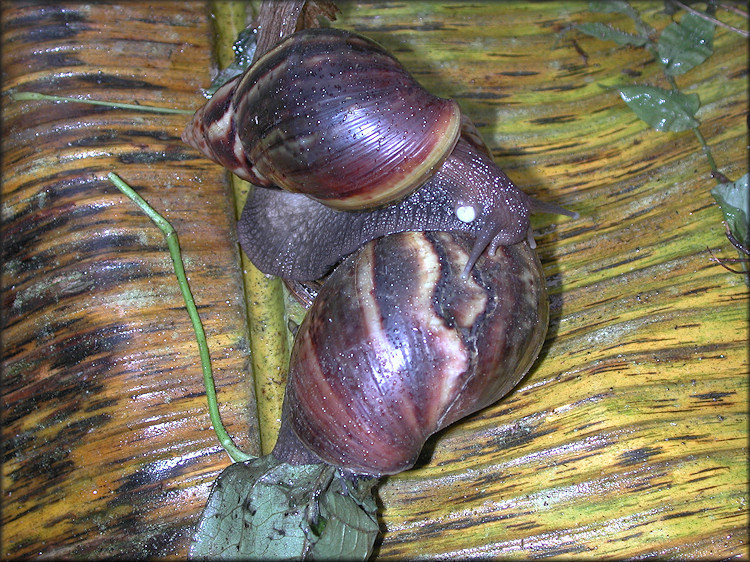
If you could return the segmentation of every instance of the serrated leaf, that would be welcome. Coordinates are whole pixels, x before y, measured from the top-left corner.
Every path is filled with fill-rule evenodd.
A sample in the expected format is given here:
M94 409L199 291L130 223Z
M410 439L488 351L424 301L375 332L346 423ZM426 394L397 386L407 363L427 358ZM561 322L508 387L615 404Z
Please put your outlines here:
M319 467L305 464L303 469L295 472L283 471L285 466L269 455L248 462L232 464L221 473L214 484L190 549L190 557L194 559L264 559L301 558L305 548L307 538L300 524L304 514L304 506L296 505L292 487L310 488L319 472Z
M748 186L748 173L735 182L719 184L710 191L721 207L726 222L735 239L747 247L750 246L750 192Z
M697 94L688 95L651 86L629 86L620 88L620 95L625 102L640 118L659 131L665 131L678 132L697 127L700 123L693 117L700 106L700 101Z
M667 73L671 75L681 75L701 63L713 53L713 40L715 25L691 13L686 13L679 23L672 23L665 28L661 34L657 46L659 57L664 66Z
M190 559L301 560L309 557L346 560L365 559L369 556L378 530L375 503L371 496L374 479L363 480L350 489L342 484L342 476L333 477L334 468L326 464L290 466L269 455L246 462L232 464L221 473L214 484L190 548ZM320 520L311 525L309 513L320 513ZM362 493L370 494L370 507L360 497Z
M612 26L597 22L587 22L576 26L577 29L586 34L600 39L612 41L620 45L626 45L641 46L646 43L646 39L640 36L627 33Z

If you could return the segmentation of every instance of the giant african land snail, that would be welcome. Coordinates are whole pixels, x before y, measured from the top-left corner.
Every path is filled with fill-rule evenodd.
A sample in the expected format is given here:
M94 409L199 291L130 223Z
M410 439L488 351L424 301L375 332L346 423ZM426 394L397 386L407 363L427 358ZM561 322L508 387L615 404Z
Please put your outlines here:
M500 399L520 381L539 353L547 330L548 308L544 277L530 236L529 213L533 210L572 214L524 195L496 166L478 133L455 103L428 95L379 45L355 34L330 29L298 32L261 57L245 75L225 84L197 114L184 135L185 140L234 172L260 186L247 201L239 228L244 250L261 270L294 279L317 279L348 254L353 253L330 274L296 334L284 404L282 428L272 456L286 466L318 464L339 467L346 478L397 473L413 466L428 436ZM236 545L213 540L212 518L220 515L207 507L201 526L199 554L240 552ZM245 535L255 510L234 518ZM223 493L218 480L211 497ZM232 515L240 513L230 501Z
M516 188L494 162L455 102L430 95L382 46L360 35L337 29L309 29L292 34L260 58L244 74L225 84L197 114L183 135L184 140L241 177L259 186L284 188L288 193L258 189L248 201L239 226L241 244L251 260L264 272L301 280L319 278L344 256L376 237L402 231L445 231L469 233L476 239L463 271L464 278L483 251L528 240L533 246L528 215L533 210L576 215L556 206L537 201Z
M547 331L548 303L542 269L536 254L526 242L501 247L493 254L481 255L467 281L460 276L473 244L467 234L405 232L376 239L338 266L326 281L296 335L287 386L283 429L274 454L282 460L295 459L300 449L289 429L307 450L328 463L361 474L391 474L411 468L428 436L452 423L499 400L517 384L537 357Z

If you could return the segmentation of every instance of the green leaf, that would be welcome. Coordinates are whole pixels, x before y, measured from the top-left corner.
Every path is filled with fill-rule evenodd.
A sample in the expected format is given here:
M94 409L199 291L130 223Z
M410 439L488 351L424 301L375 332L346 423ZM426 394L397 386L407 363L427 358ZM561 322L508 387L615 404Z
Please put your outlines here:
M597 0L589 2L589 10L598 13L622 13L634 19L638 17L636 12L629 3L623 0Z
M257 37L257 30L250 26L239 33L237 39L233 45L233 49L235 53L235 60L218 74L206 91L206 95L210 98L221 86L235 77L243 73L251 65L255 52Z
M629 86L620 88L620 95L625 102L640 118L659 131L665 131L678 132L697 127L700 123L693 117L701 104L697 94L686 95L676 91L671 91L656 87L648 86Z
M300 524L304 511L304 506L288 506L294 501L287 495L290 485L283 486L283 474L278 474L280 464L269 455L244 463L235 463L227 467L220 475L214 484L190 550L190 557L196 559L209 558L234 559L266 557L270 559L285 557L301 558L306 545L306 538ZM305 465L305 469L295 474L295 485L300 486L311 486L317 475L318 467ZM269 480L277 485L268 485Z
M328 464L291 466L268 455L248 462L232 464L221 473L214 484L190 549L191 559L222 559L301 560L312 557L317 558L355 560L368 558L378 531L375 503L371 492L376 479L347 480Z
M625 15L631 19L634 23L639 36L646 38L651 36L655 33L654 29L645 23L641 18L637 10L632 7L626 0L597 0L589 2L589 8L591 12L606 13L617 13Z
M750 247L750 198L748 186L748 173L735 182L719 184L710 191L721 207L726 222L735 239L746 247Z
M376 517L377 507L371 492L373 483L371 479L359 481L355 485L342 487L343 479L336 479L320 500L320 516L326 523L322 534L312 549L312 556L316 559L328 559L349 560L369 557L375 539L379 530Z
M679 23L671 23L662 32L657 45L658 55L668 75L681 75L701 63L713 53L713 40L715 25L691 13L686 13Z
M612 26L597 22L588 22L576 26L577 29L586 34L600 39L612 41L620 45L626 45L641 46L645 44L647 40L640 36L624 32Z

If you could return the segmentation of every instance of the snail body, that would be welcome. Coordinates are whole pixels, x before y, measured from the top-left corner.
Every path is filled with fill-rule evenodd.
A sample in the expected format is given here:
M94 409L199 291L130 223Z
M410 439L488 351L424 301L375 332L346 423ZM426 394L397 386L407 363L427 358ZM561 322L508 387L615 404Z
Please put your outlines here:
M361 474L381 475L401 472L414 464L426 439L438 430L494 402L510 391L529 369L542 346L547 327L548 305L543 274L537 256L527 243L504 246L480 258L467 281L460 274L473 244L470 238L463 234L406 232L377 239L339 265L327 279L297 333L291 359L285 399L285 414L281 436L293 434L305 448L327 463ZM289 457L288 439L280 439L274 454L283 459Z
M505 174L498 170L493 173L494 189L469 191L477 186L476 177L481 177L493 165L492 159L462 137L443 167L442 172L429 179L427 184L397 204L369 211L339 212L300 194L258 188L249 196L238 224L239 241L250 260L263 272L294 280L310 280L322 277L342 258L377 237L404 231L440 231L463 232L474 235L477 241L465 264L465 275L487 245L491 243L491 253L498 245L509 245L526 239L529 227L529 206L533 204L531 198L515 188ZM495 209L495 220L502 223L501 229L488 228L481 213L476 212L477 207ZM468 205L469 195L473 203ZM489 233L491 240L485 238Z
M476 241L463 272L465 276L482 251L531 239L529 215L532 210L572 214L554 205L539 205L517 188L491 159L473 127L453 101L435 97L421 87L385 49L363 36L337 29L309 29L292 34L260 58L245 73L226 84L197 112L182 139L241 177L259 186L276 187L312 198L313 202L260 190L250 199L240 226L243 249L263 272L309 280L326 271L336 260L379 235L410 230L461 231L471 233ZM308 223L322 230L318 239L301 232ZM335 246L320 256L321 239ZM378 213L367 219L366 212Z

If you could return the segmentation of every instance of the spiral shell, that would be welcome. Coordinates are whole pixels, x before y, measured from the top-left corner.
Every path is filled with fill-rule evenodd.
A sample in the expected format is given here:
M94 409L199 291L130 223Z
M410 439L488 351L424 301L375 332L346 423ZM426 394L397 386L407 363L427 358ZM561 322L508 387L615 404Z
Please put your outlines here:
M407 232L376 239L336 268L324 285L297 334L291 360L285 406L292 431L309 450L328 463L359 473L380 475L400 472L413 466L426 439L436 431L498 400L512 389L526 373L541 349L548 323L548 304L543 274L537 256L527 243L499 247L495 254L480 257L468 280L460 277L473 241L461 234Z
M457 143L461 126L461 112L456 102L433 96L418 84L393 56L372 40L339 29L309 29L292 34L263 56L242 76L223 86L195 116L183 135L185 141L245 179L262 186L275 185L292 192L303 193L331 207L345 210L374 208L401 200L423 184L442 164Z

